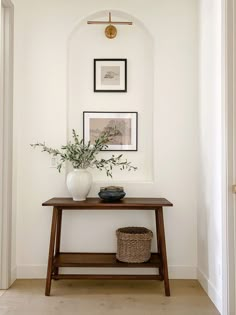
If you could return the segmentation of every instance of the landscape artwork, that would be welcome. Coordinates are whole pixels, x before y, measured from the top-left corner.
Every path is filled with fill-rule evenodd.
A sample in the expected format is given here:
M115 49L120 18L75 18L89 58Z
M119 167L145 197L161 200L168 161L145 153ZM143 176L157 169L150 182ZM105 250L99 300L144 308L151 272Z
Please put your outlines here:
M127 92L127 59L94 59L94 92Z
M111 131L115 129L116 130L116 134L108 144L109 145L130 145L131 143L131 119L127 118L109 119L111 118L92 118L90 121L90 140L93 145L95 141L102 133Z
M96 139L100 137L103 133L108 132L114 134L111 139L107 144L108 147L103 150L114 151L137 151L137 147L138 119L138 112L91 112L83 112L83 137L86 144L89 140L92 145L95 143Z
M101 81L102 85L120 85L120 67L118 66L102 66L101 69Z

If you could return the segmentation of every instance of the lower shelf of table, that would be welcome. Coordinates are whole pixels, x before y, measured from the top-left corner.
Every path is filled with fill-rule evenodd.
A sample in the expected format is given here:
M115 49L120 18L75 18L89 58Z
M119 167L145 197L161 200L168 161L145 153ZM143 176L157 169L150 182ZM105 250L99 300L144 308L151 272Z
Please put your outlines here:
M59 274L57 275L52 275L52 279L57 280L69 279L72 280L98 280L164 280L162 279L164 278L157 274L158 275L117 275L111 274L113 275L104 274L106 275L94 274Z
M119 267L132 268L156 268L161 267L161 261L159 253L152 253L149 261L144 263L127 263L121 262L116 259L116 253L58 253L54 258L53 263L54 267L116 267L121 268Z

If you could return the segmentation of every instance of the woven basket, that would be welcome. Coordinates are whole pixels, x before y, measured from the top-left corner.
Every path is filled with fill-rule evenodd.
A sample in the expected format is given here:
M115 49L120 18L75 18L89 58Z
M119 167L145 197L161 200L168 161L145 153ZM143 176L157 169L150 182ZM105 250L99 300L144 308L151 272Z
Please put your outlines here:
M151 256L151 241L153 237L152 231L146 228L142 227L126 227L124 228L120 228L116 231L117 239L117 251L116 258L120 261L128 263L141 263L145 262L149 260Z

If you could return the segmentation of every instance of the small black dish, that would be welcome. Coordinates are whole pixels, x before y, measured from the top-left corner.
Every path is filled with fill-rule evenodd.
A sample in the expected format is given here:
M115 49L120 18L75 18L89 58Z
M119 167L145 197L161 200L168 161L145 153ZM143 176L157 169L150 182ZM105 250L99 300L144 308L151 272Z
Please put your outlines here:
M118 201L125 197L126 193L123 191L115 191L103 190L98 193L99 197L105 201L110 202Z

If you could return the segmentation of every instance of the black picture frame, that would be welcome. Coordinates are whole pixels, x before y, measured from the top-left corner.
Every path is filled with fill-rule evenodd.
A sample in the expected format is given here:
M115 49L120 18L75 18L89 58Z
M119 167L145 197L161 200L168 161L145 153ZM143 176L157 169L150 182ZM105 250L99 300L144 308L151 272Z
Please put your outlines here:
M138 112L122 112L100 111L84 111L83 114L83 139L86 144L89 141L91 141L90 136L90 124L89 120L92 118L102 119L107 118L113 119L130 118L131 120L131 132L130 134L131 144L119 145L108 145L107 149L101 151L138 151Z
M123 93L127 92L127 59L110 59L106 58L108 59L94 59L94 92L108 92ZM119 75L120 85L114 84L114 85L110 83L106 85L102 83L102 67L112 67L120 65ZM109 74L109 70L107 74L108 76ZM110 79L112 80L114 77Z

